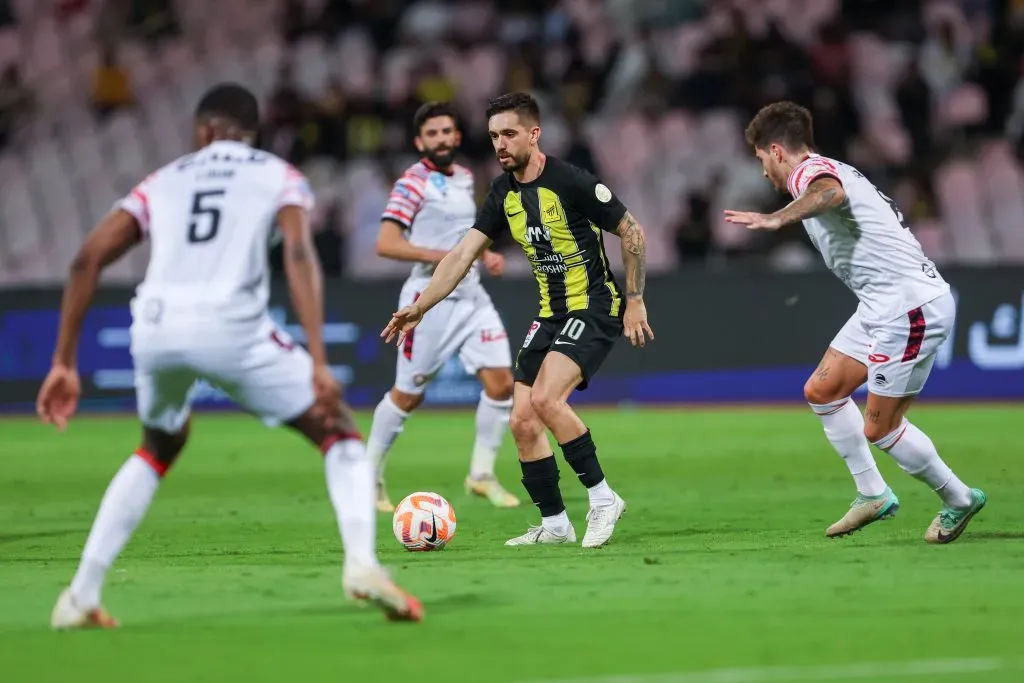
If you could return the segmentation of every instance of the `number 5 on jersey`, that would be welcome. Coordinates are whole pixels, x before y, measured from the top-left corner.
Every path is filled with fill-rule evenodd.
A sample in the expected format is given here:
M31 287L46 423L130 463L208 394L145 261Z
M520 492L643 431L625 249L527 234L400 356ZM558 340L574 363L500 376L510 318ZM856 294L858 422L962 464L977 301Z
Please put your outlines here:
M188 234L188 242L195 244L211 241L216 237L219 228L221 217L220 202L227 191L221 189L217 190L198 191L193 196Z

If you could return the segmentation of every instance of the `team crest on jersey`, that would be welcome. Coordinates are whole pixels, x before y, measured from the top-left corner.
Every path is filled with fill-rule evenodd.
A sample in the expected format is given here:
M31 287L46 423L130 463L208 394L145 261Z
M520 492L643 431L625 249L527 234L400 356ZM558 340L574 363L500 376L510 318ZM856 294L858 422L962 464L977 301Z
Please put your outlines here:
M443 194L445 194L447 190L447 179L442 173L432 172L430 175L431 183Z

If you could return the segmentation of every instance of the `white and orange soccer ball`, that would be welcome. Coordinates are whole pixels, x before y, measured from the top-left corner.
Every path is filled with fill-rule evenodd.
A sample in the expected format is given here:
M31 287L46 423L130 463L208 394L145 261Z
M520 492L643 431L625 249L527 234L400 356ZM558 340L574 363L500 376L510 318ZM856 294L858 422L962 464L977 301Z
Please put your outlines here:
M429 492L415 492L404 498L396 507L393 518L393 531L398 541L409 551L429 551L442 549L454 536L456 529L456 518L455 513L449 502L440 494Z

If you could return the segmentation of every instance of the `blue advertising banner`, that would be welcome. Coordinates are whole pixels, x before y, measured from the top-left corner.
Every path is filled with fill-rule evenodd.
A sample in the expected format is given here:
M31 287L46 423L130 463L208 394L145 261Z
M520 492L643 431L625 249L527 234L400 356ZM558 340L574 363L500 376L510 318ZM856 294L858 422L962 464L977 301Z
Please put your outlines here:
M802 385L832 338L857 306L854 297L830 274L693 274L654 279L648 286L648 309L658 341L642 350L619 344L587 391L576 394L574 401L594 403L765 402L802 401ZM923 398L949 400L1024 400L1024 269L947 269L943 274L952 284L959 303L956 328L940 352ZM347 400L359 407L373 406L393 382L396 348L384 345L377 336L394 308L401 282L359 283L332 281L327 286L325 338L334 372L346 385ZM20 411L32 408L38 386L49 367L59 316L59 290L0 290L0 410ZM129 350L129 288L105 288L85 320L78 357L84 392L83 409L133 410L132 365ZM536 310L536 293L525 281L491 281L486 284L505 321L515 352ZM431 405L465 405L475 403L480 391L477 381L465 372L456 356L445 365L426 390ZM270 314L299 342L305 338L288 305L284 286L276 286ZM215 387L203 386L196 407L231 408L230 400Z

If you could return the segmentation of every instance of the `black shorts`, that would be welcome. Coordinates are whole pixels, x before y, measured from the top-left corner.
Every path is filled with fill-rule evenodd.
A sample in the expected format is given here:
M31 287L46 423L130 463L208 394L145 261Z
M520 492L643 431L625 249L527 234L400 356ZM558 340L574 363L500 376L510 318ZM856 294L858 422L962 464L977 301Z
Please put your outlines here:
M581 391L587 388L589 381L601 366L616 342L623 334L623 323L622 318L583 309L555 318L536 319L531 325L523 345L518 354L515 365L515 380L532 387L548 352L556 351L569 357L581 368L582 380L576 389Z

